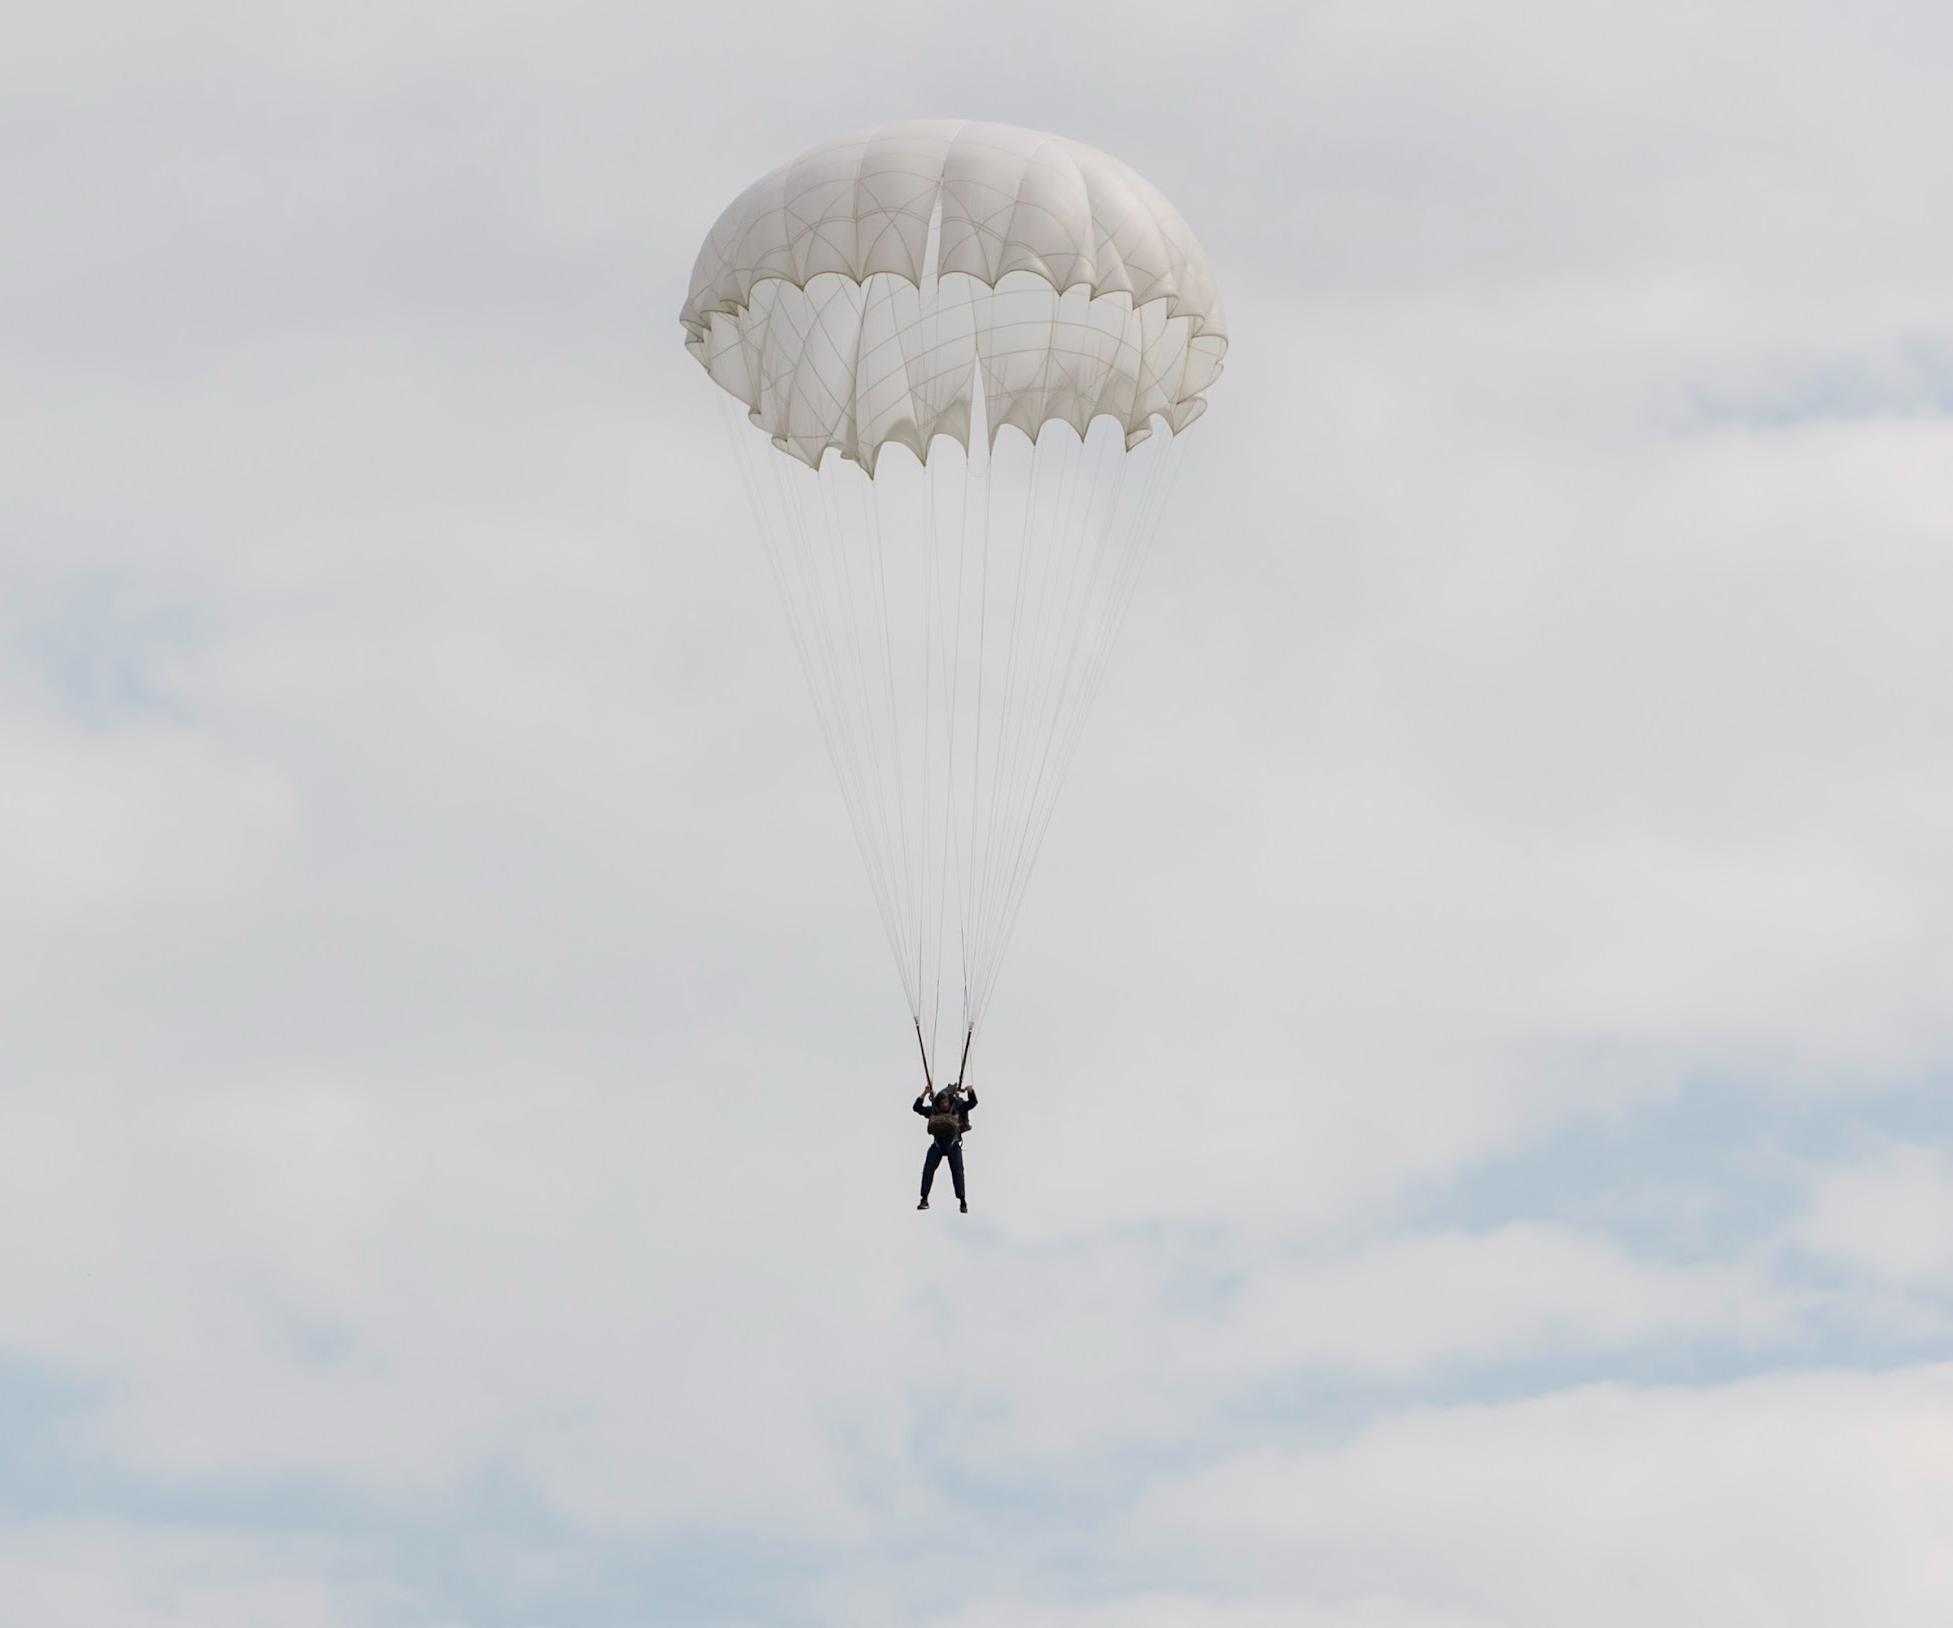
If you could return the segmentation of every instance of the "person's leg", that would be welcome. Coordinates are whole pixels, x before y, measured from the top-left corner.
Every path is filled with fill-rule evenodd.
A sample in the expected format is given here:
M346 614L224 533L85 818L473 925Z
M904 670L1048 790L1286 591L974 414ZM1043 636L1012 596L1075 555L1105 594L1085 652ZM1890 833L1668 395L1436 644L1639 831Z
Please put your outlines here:
M957 1143L951 1145L947 1152L954 1189L959 1202L966 1202L964 1165L961 1144Z
M926 1202L929 1197L937 1167L943 1156L942 1144L932 1140L925 1159L921 1181L920 1198ZM953 1164L952 1169L953 1173L958 1166Z

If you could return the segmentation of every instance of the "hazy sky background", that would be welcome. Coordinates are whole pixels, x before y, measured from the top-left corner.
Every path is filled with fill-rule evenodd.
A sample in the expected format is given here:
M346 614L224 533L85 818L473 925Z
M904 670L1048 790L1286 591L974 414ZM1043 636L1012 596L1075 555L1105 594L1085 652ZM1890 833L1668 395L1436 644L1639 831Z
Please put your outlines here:
M0 411L0 1621L77 1628L1915 1628L1953 1615L1953 224L1953 10L1911 3L753 6L559 4L14 7L0 69ZM1032 124L1107 147L1177 200L1221 276L1234 343L1055 826L992 1012L970 1216L914 1213L913 1038L708 394L675 321L698 240L748 180L818 140L881 119L941 115Z

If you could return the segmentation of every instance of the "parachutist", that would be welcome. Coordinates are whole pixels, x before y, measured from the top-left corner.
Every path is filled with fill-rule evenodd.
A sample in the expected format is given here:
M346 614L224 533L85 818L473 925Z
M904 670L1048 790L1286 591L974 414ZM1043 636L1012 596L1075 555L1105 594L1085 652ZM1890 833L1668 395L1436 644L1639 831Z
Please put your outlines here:
M946 1159L949 1164L953 1185L962 1213L968 1210L961 1142L962 1135L970 1129L970 1111L978 1105L976 1093L957 1082L932 1093L925 1090L912 1104L912 1111L926 1119L932 1140L923 1165L919 1210L929 1209L929 1196L938 1165Z

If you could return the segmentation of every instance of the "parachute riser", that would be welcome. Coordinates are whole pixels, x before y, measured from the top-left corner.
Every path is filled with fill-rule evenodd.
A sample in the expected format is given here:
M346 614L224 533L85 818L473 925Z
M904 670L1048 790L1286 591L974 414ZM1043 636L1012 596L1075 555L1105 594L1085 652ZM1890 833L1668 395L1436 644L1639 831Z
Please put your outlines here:
M921 1032L919 1018L914 1019L917 1040L925 1075L925 1083L930 1095L934 1096L934 1090L929 1061L928 1049Z
M919 1018L915 1018L913 1022L918 1044L918 1049L924 1071L926 1086L932 1096L935 1091L928 1049L921 1030ZM961 1085L967 1070L968 1060L973 1040L974 1026L970 1025L967 1029L954 1084Z

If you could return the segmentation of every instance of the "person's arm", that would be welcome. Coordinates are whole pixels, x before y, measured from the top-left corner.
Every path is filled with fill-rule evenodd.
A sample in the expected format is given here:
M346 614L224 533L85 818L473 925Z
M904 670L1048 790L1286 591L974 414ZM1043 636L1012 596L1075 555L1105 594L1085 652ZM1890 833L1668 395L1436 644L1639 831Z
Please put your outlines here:
M978 1098L973 1088L964 1087L965 1100L965 1112L976 1107L978 1103Z
M926 1093L918 1095L912 1106L912 1111L918 1115L926 1118L930 1116L932 1111L930 1107L926 1105Z

